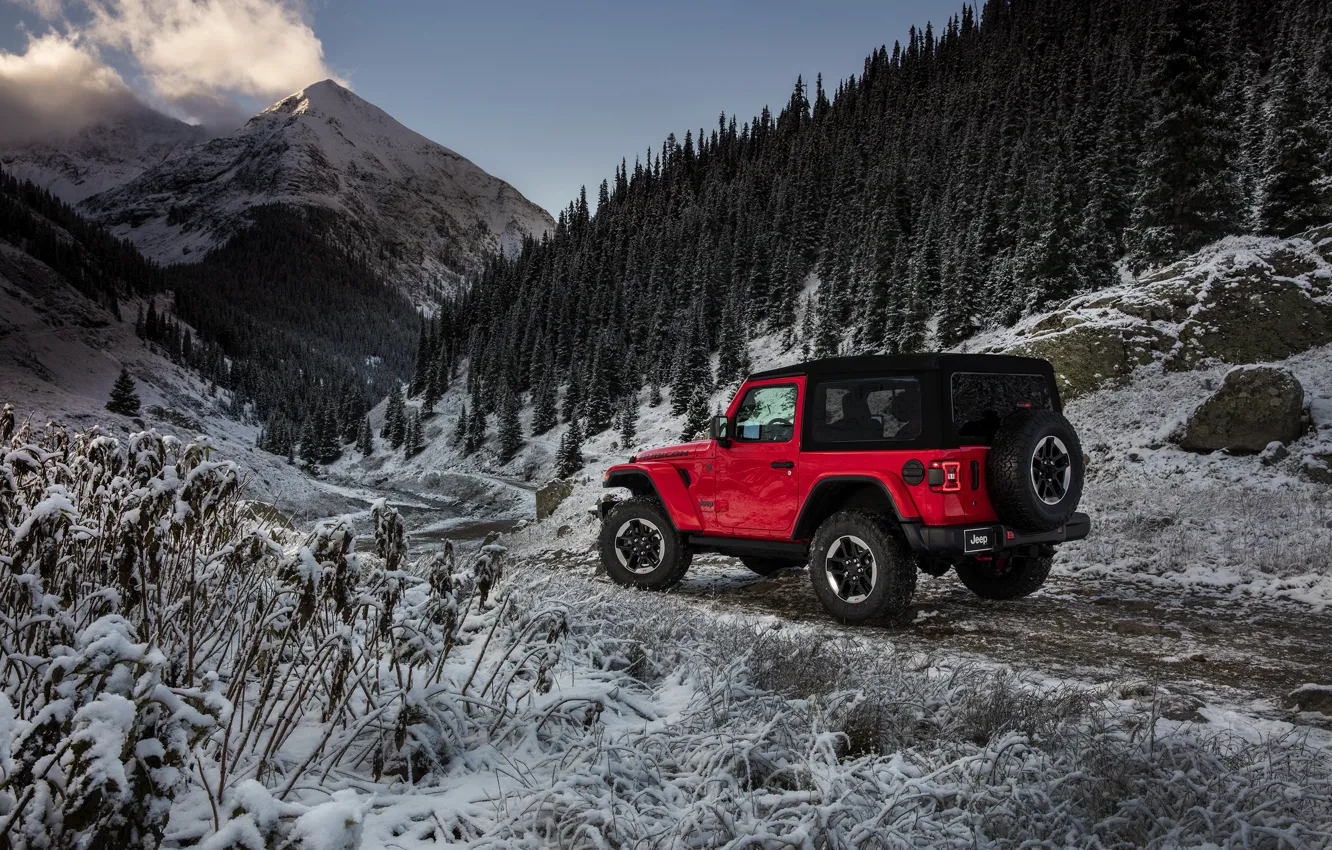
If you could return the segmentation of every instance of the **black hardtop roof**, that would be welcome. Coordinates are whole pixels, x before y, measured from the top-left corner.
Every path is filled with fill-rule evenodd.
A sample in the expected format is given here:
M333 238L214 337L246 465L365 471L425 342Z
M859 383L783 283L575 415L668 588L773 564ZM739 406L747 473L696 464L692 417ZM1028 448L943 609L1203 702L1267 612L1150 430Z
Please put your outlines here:
M892 373L936 371L959 372L991 372L1037 374L1053 377L1053 370L1048 361L1037 358L990 354L914 353L891 355L863 355L836 357L809 361L767 371L752 373L747 380L760 380L797 376L824 378L850 374Z

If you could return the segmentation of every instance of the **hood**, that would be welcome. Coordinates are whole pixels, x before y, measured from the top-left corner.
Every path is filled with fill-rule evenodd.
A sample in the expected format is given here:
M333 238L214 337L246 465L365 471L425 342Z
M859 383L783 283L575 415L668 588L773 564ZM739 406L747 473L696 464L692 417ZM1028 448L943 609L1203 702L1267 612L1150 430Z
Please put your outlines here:
M711 452L712 440L702 440L687 443L651 448L640 452L635 455L632 462L653 461L667 461L678 458L705 455Z

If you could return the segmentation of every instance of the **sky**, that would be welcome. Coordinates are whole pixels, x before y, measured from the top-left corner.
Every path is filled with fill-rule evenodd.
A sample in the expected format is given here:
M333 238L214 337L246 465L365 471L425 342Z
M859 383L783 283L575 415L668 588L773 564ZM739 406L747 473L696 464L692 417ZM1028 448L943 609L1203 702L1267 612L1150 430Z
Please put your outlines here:
M721 111L747 121L767 105L778 111L800 74L809 82L821 71L828 88L861 69L869 51L907 38L909 26L933 21L937 30L964 0L853 0L738 2L581 2L410 0L0 0L0 96L0 143L43 133L68 132L97 114L133 99L195 122L234 127L247 115L314 81L332 76L409 127L467 157L555 214L586 184L590 196L620 161L659 147L668 133L714 128Z

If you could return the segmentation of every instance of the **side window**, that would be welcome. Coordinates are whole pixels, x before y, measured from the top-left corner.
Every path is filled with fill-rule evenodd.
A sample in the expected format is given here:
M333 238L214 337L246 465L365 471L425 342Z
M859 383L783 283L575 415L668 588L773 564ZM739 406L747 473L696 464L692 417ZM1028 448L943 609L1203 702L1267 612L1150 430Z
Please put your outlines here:
M793 439L797 394L797 389L793 384L752 388L746 393L737 410L733 438L740 441L759 442L787 442Z
M815 390L812 429L814 440L825 443L912 440L919 436L921 429L921 404L919 381L914 378L873 378L822 383Z

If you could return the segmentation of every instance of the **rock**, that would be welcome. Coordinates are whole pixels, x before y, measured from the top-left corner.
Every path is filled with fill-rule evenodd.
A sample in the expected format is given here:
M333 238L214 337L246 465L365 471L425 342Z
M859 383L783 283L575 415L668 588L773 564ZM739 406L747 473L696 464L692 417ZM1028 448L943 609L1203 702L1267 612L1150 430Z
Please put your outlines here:
M1313 711L1332 716L1332 685L1304 684L1290 692L1287 696L1285 702L1286 707L1301 711Z
M1177 372L1197 368L1204 360L1215 359L1232 364L1248 364L1279 360L1332 341L1332 320L1329 311L1299 288L1286 281L1271 279L1266 271L1247 270L1224 285L1210 287L1204 291L1201 302L1179 331L1180 348L1166 362L1167 368Z
M566 524L559 527L556 532L556 538L564 538L572 533L572 527Z
M1134 368L1153 362L1157 352L1168 348L1171 342L1156 330L1146 326L1123 329L1086 323L1078 324L1016 346L1008 353L1047 359L1053 365L1061 395L1065 401L1087 394L1128 376ZM1067 317L1055 313L1060 325Z
M1287 369L1267 366L1243 366L1232 369L1218 389L1191 413L1175 441L1182 448L1192 451L1208 452L1224 449L1237 452L1262 452L1274 441L1290 444L1301 435L1304 392L1299 382Z
M1284 444L1278 441L1273 441L1264 449L1260 456L1260 462L1266 466L1272 466L1288 457L1289 453Z
M1305 477L1316 483L1332 486L1332 454L1312 454L1304 457L1301 471Z
M538 521L542 520L552 515L561 503L573 492L573 482L566 479L557 479L551 481L536 491L536 517Z

